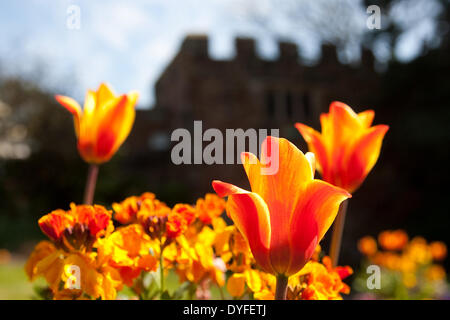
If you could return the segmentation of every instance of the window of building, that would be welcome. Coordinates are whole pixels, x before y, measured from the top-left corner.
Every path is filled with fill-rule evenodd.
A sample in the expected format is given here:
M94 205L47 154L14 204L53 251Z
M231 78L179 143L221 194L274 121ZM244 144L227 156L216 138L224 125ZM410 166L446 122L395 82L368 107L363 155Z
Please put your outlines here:
M269 117L273 117L275 114L275 95L273 91L268 91L266 94L265 101L266 99L266 105L267 113Z
M286 106L286 113L289 119L292 118L293 114L293 97L291 93L291 92L288 91L286 94L286 102L285 100Z
M310 96L308 93L304 93L302 96L302 104L304 112L305 117L308 118L310 117L311 113Z

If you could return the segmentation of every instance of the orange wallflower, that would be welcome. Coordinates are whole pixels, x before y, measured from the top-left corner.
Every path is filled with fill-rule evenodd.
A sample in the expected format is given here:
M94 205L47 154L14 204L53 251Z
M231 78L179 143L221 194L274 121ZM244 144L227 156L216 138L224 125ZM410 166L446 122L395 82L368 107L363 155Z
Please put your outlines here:
M77 102L69 97L59 95L55 96L56 100L73 114L75 130L78 141L78 149L81 156L86 162L98 164L109 161L128 136L134 123L135 113L134 108L138 98L138 94L133 92L116 96L110 87L103 82L99 87L97 91L88 90L85 100L83 111Z
M373 237L369 236L365 236L358 241L358 248L361 253L367 256L371 256L377 252L377 245L376 241Z
M374 116L374 111L368 110L357 114L350 107L343 103L339 102L332 102L330 106L329 113L322 114L320 118L322 132L320 133L309 127L300 123L296 123L296 127L300 132L307 143L310 151L316 155L318 164L318 169L324 180L332 184L343 188L352 193L359 187L375 164L379 155L383 138L389 127L386 125L379 125L371 127Z
M400 250L405 247L405 246L408 242L408 236L405 231L401 230L388 230L380 233L378 239L379 244L385 249L388 250Z
M222 214L225 209L225 201L216 195L214 194L206 194L204 200L203 198L197 199L196 206L197 214L200 220L205 224L210 224L214 218L218 217Z
M342 281L344 279L353 273L353 271L349 266L332 268L331 260L327 255L322 259L322 263L311 261L291 280L295 281L297 277L306 277L306 287L300 291L300 296L302 300L342 300L340 293L348 294L350 291L350 287Z
M446 279L446 272L444 268L442 266L438 265L432 265L426 270L425 274L426 278L431 281L437 281L441 280Z
M196 216L195 209L191 206L187 204L176 204L169 215L166 224L166 234L168 238L175 238L186 231L188 227L194 220Z
M146 192L139 196L132 196L127 198L119 203L113 203L112 206L115 213L113 218L122 224L127 224L137 222L137 215L140 210L150 210L154 209L157 200L154 194L149 192Z
M122 283L118 271L105 264L100 263L95 253L83 253L76 251L70 253L66 251L59 249L49 241L41 241L30 256L25 266L26 273L31 281L41 276L45 278L52 292L54 299L82 299L86 298L99 299L115 299L117 290L120 290ZM79 288L72 289L67 285L70 283L72 274L70 271L73 266L79 267Z
M105 233L107 229L113 228L111 217L111 212L107 210L102 206L96 205L92 206L86 205L77 205L70 203L70 210L66 211L60 209L55 210L39 219L38 223L42 231L53 241L61 243L67 249L78 249L91 246L98 237Z
M299 271L312 256L317 244L322 238L332 223L337 213L340 203L351 196L344 190L323 181L314 179L314 158L312 154L305 155L286 139L271 137L267 137L262 145L261 156L261 161L254 155L250 153L242 153L242 161L251 185L252 192L247 191L230 184L219 181L213 181L213 187L219 196L228 196L226 210L242 234L247 240L254 257L264 271L274 274L279 274L289 276ZM279 168L277 172L271 175L262 174L275 167ZM278 157L275 156L278 149ZM274 166L273 160L277 162Z
M440 241L436 241L431 243L430 243L429 247L433 260L440 261L444 259L447 255L447 249L446 244Z
M149 253L152 248L152 244L150 239L141 226L137 224L131 225L119 228L113 233L106 238L99 240L97 247L100 260L107 261L109 265L119 270L122 280L126 285L131 286L135 278L139 276L142 271L152 271L156 270L157 264L156 258Z

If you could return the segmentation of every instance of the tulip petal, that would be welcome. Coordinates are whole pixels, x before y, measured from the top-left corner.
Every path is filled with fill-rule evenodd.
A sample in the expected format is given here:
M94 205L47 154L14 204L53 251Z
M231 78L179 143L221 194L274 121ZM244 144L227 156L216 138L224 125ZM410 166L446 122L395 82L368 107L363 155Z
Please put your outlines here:
M308 145L308 149L315 155L316 159L315 164L317 168L322 175L323 176L327 176L329 171L328 167L328 163L329 163L327 154L326 150L326 146L323 139L323 136L318 132L312 128L300 123L296 123L295 126L303 137Z
M318 240L320 241L323 237L333 222L336 216L341 202L352 197L350 193L343 189L332 185L322 180L314 179L308 186L302 203L303 207L303 210L311 210L315 213L315 217L318 224Z
M80 119L82 115L82 111L80 105L73 99L69 97L60 95L56 95L55 98L60 104L64 107L73 115L74 125L75 130L77 138L79 137L80 127Z
M96 100L97 108L101 108L106 103L111 100L116 98L116 96L113 91L109 84L105 83L101 83L96 93Z
M339 129L337 127L353 128L357 129L360 125L360 120L357 114L353 110L353 109L346 104L338 101L333 101L330 105L329 113L332 120L336 126L335 129Z
M339 207L342 201L352 196L343 189L334 186L321 180L314 180L309 183L290 221L290 232L291 260L288 272L288 275L298 272L310 258L314 252L316 246L321 240L333 222L338 212Z
M95 157L95 148L97 137L97 129L98 123L96 115L96 91L88 90L86 94L85 99L83 110L83 116L82 120L80 124L80 134L78 142L78 147L80 154L86 162L90 162L94 161Z
M95 112L97 103L97 94L95 91L89 90L88 90L86 94L85 99L83 110L84 114L87 116L93 116Z
M130 102L127 95L123 95L118 98L109 101L102 108L97 116L99 120L97 131L96 156L105 160L106 161L114 154L125 140L129 134L133 125L135 114L134 103L137 99L133 96Z
M346 170L347 174L345 178L347 181L344 182L349 186L348 190L351 191L356 189L365 178L375 164L379 156L383 139L389 128L387 125L378 125L370 128L355 144L353 150L349 157Z
M316 164L315 155L313 152L307 152L305 155L305 156L310 164L312 172L312 177L314 177L315 173Z
M270 247L271 264L278 273L283 273L287 267L286 258L289 254L289 238L286 230L289 230L289 223L292 213L297 205L298 199L309 181L313 180L313 171L310 163L307 158L302 152L286 139L273 137L267 137L263 143L261 149L261 161L257 161L256 157L249 153L242 153L242 161L250 182L252 191L262 197L267 205L270 213L271 236ZM269 167L275 167L279 169L272 174L262 174Z
M132 128L134 123L135 117L135 106L137 102L139 96L138 92L134 91L127 94L127 104L122 123L121 129L118 136L117 142L120 146L126 139L131 131Z
M271 232L269 212L267 205L264 201L258 194L251 192L245 190L230 184L215 180L212 184L215 191L220 197L228 196L226 209L231 218L239 230L246 239L256 260L266 272L273 272L269 259L269 248L271 236Z
M343 103L335 101L330 104L329 115L332 126L332 133L333 153L333 157L336 157L336 154L341 152L348 143L348 141L352 141L356 131L357 132L360 131L362 125L360 120L357 114L347 105ZM338 154L336 158L340 158Z
M358 117L360 120L363 126L363 127L368 128L370 127L373 121L375 114L376 113L372 110L368 110L358 113Z

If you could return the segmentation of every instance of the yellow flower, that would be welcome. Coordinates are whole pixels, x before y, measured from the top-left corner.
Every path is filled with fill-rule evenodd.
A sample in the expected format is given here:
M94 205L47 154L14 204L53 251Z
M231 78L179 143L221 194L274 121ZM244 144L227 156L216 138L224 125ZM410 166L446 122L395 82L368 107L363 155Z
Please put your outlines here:
M246 279L244 274L242 273L235 273L231 276L230 276L227 282L227 286L226 287L231 296L236 298L240 297L244 294L245 290L245 285Z
M30 281L34 281L37 273L36 266L39 262L51 254L56 251L54 244L49 241L41 241L35 246L34 250L29 257L25 265L25 271Z
M54 245L47 241L43 241L38 244L26 263L25 270L31 281L42 275L46 280L53 294L55 299L72 297L74 299L82 298L103 299L115 299L117 289L121 287L121 280L117 271L107 266L99 264L95 253L86 254L78 253L68 253L62 250L56 249ZM75 274L71 271L78 270Z
M119 270L121 276L123 281L126 285L131 286L135 278L139 276L142 271L154 271L157 267L157 259L149 253L153 246L152 242L141 226L137 224L133 224L128 226L119 228L107 238L99 240L97 247L99 258L115 268Z
M350 267L340 267L332 268L330 257L324 257L321 263L314 261L310 261L300 272L292 277L303 277L307 280L300 279L299 285L301 286L305 283L305 288L300 288L301 295L301 299L306 300L342 300L341 293L348 294L350 290L349 286L345 284L342 280L354 272Z
M417 283L417 279L415 274L413 273L404 273L402 277L402 281L406 288L411 288L415 287Z
M226 264L228 270L239 273L243 272L251 266L251 265L256 263L247 242L237 228L233 225L225 228L218 232L215 238L214 245L216 252Z
M446 279L446 272L444 268L442 266L434 264L435 265L431 265L426 271L425 275L428 280L433 281L437 281Z
M258 292L262 290L263 286L262 280L260 274L257 270L252 269L248 269L244 272L246 283L247 285L252 292Z
M408 257L414 261L419 264L426 264L430 263L432 259L432 255L428 247L427 243L425 239L421 237L416 237L414 238L413 238L405 249L405 253Z
M254 298L258 300L274 300L274 294L271 290L265 289L263 290L254 294Z

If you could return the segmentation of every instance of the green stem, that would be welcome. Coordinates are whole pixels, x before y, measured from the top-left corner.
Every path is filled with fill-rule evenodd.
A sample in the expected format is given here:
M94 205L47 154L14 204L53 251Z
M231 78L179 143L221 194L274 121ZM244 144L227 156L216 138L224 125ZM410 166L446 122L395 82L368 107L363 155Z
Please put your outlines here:
M221 299L221 300L225 300L224 294L222 288L218 283L217 286L218 287Z
M92 205L94 199L94 195L95 191L99 168L99 166L95 164L90 164L89 166L87 179L85 188L84 199L84 204L91 205Z
M333 226L333 230L331 243L330 250L330 255L332 262L332 267L336 267L338 263L341 245L344 226L348 203L348 199L347 201L342 202L339 209L336 219Z
M163 264L164 260L163 256L164 246L162 245L160 245L160 257L159 261L160 265L160 299L162 299L162 297L164 290L164 269Z
M287 289L288 281L288 277L280 274L281 275L277 275L276 280L276 285L275 300L286 300Z

